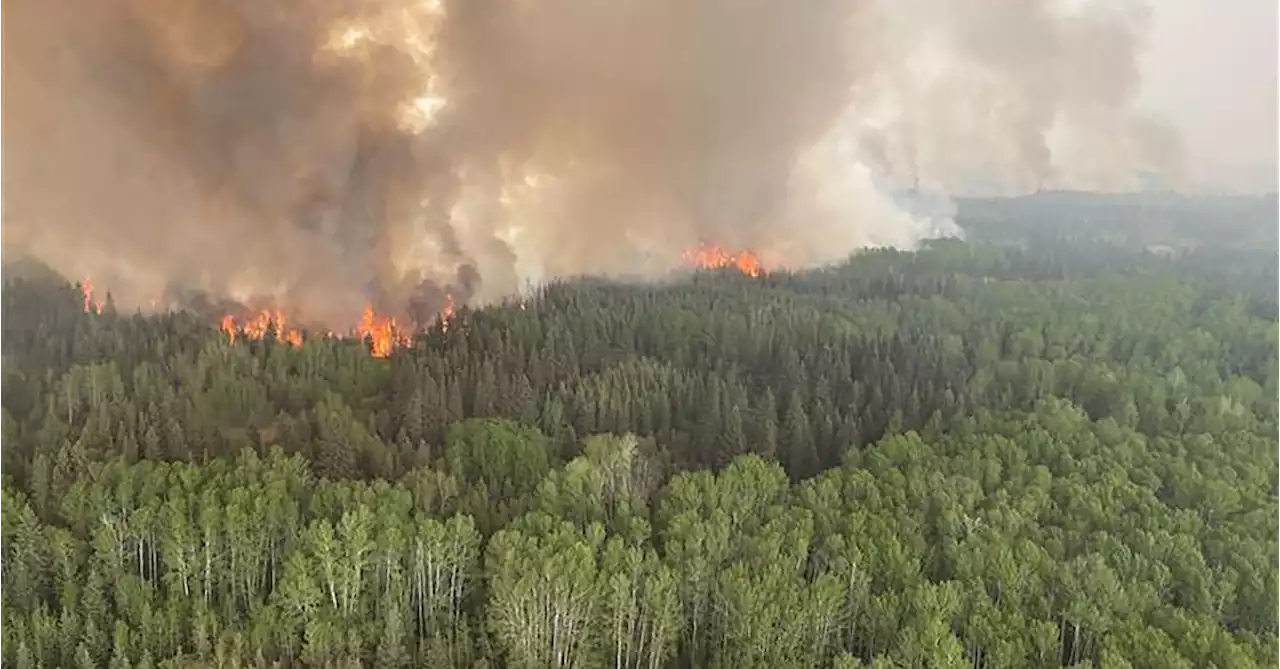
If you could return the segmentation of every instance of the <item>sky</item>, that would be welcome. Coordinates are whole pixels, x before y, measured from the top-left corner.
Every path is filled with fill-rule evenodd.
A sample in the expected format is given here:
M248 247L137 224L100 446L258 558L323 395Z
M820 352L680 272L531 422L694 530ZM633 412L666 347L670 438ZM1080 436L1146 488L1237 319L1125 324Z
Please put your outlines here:
M1186 147L1190 175L1196 185L1207 189L1255 192L1275 192L1277 184L1277 36L1278 0L1159 0L1153 3L1153 19L1144 66L1143 102L1163 120L1181 131Z
M953 195L980 178L1020 193L1061 182L1073 188L1133 188L1135 173L1186 171L1201 191L1275 192L1277 183L1277 0L881 0L866 14L836 1L720 0L575 1L543 3L531 14L524 2L452 2L453 14L423 2L208 0L172 3L143 0L31 1L6 4L4 121L6 241L72 277L91 276L125 307L149 305L176 285L229 299L290 306L300 321L347 329L371 300L380 312L432 319L448 298L475 304L512 294L537 277L664 272L637 248L674 265L697 242L764 250L765 264L799 267L837 260L866 245L907 247L953 228L952 210L907 211L875 177L931 177ZM1064 174L1056 174L1050 133L1061 119ZM449 101L427 120L407 100ZM1081 16L1058 16L1054 2L1086 2ZM1133 4L1150 6L1150 26L1138 26ZM1181 146L1148 120L1151 115L1177 130ZM1132 55L1144 35L1147 43L1137 76Z

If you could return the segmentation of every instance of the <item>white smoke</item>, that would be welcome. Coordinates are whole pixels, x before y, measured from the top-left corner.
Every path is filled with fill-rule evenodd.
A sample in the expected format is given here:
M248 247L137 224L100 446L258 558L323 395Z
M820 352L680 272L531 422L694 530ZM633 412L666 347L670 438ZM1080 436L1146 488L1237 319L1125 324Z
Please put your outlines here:
M441 0L189 0L174 4L142 0L31 0L4 4L4 250L30 252L73 279L89 275L125 306L147 306L172 286L207 291L220 298L278 303L294 321L345 330L368 301L386 313L438 308L450 293L459 303L492 301L548 278L593 273L655 276L681 264L684 249L702 242L756 251L767 265L801 267L837 261L865 245L912 247L924 238L958 234L946 195L983 189L1011 193L1047 188L1131 189L1143 173L1177 174L1181 157L1177 137L1133 108L1146 11L1135 3L1034 0L616 0Z

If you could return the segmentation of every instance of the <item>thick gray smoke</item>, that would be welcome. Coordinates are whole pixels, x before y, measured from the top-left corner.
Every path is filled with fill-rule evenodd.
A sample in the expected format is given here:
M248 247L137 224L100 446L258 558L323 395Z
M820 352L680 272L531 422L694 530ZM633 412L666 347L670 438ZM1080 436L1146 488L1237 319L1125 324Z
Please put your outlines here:
M1177 138L1132 112L1143 14L1107 4L1067 7L1044 0L413 0L11 0L3 5L4 250L29 252L73 278L90 275L126 306L144 306L178 289L280 305L299 319L338 328L354 322L367 301L392 314L437 307L444 294L479 302L515 292L530 279L598 272L658 273L679 264L682 250L701 242L756 250L767 264L795 266L829 262L867 244L901 245L955 231L948 212L914 214L896 206L893 190L920 188L942 193L979 186L1018 190L1068 186L1124 188L1143 171L1169 172L1178 166Z

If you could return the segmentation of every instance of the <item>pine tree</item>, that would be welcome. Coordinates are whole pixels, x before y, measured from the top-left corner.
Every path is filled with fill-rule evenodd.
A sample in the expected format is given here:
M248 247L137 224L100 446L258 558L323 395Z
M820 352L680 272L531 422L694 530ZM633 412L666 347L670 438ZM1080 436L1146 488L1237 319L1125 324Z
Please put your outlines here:
M818 456L808 416L804 409L799 393L792 391L781 428L782 436L781 445L787 457L787 469L793 478L806 478L816 473L818 468Z

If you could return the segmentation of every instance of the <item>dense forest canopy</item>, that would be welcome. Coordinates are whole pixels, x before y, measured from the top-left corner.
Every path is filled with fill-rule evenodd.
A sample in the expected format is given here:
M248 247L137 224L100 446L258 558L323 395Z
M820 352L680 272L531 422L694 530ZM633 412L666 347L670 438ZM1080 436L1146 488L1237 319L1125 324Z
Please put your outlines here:
M28 269L6 272L3 296L3 665L17 667L841 667L1270 667L1277 657L1277 346L1275 199L1210 202L1155 196L1152 204L1084 195L1047 195L1011 201L961 201L967 241L934 241L918 252L871 250L830 269L749 277L728 268L651 286L590 279L548 285L526 300L456 313L384 359L369 355L369 342L329 338L292 346L273 337L232 342L215 324L192 313L86 313L78 287Z

